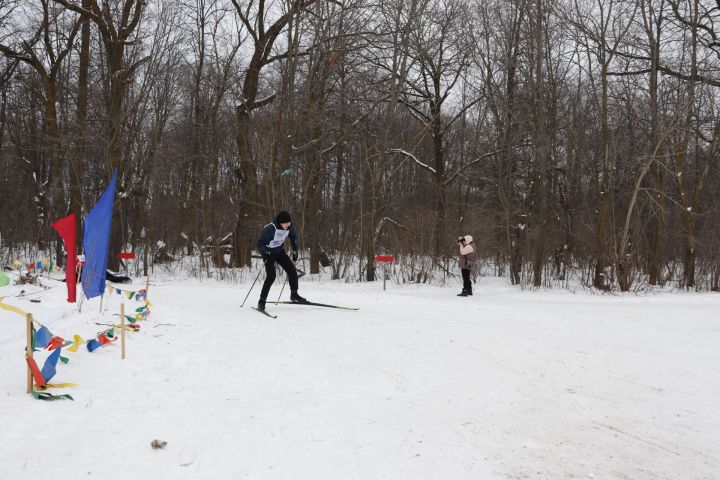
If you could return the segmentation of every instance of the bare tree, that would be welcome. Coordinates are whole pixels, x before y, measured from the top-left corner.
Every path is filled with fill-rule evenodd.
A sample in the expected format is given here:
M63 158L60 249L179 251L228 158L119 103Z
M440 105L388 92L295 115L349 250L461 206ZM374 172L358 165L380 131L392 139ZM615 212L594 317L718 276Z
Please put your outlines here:
M312 0L293 0L285 5L266 5L265 0L260 0L257 4L252 0L244 6L237 0L232 0L238 16L252 39L253 45L252 55L245 71L242 87L242 102L236 107L237 137L239 160L237 175L242 192L234 235L234 244L231 264L235 266L250 265L251 239L255 236L254 220L257 215L250 215L260 207L257 174L252 146L252 128L251 113L269 103L275 98L276 92L269 93L266 97L257 98L260 92L260 76L265 66L291 55L288 51L280 52L274 51L275 42L291 20L302 13L316 1ZM276 19L270 24L266 17L275 7L284 9ZM247 235L246 229L250 229L253 234Z
M46 0L40 0L41 12L41 21L31 39L20 41L20 49L15 49L0 42L0 52L29 65L39 77L39 88L30 80L21 82L44 106L44 132L47 139L50 164L47 179L50 185L51 208L48 218L41 218L43 225L48 225L49 217L56 216L66 213L65 196L63 187L64 157L61 150L61 136L58 119L58 77L63 62L70 52L81 22L73 17L69 19L56 9L52 12ZM61 258L61 245L57 243L57 259ZM45 215L44 209L40 214Z
M410 49L413 65L405 81L406 88L400 100L429 135L432 146L432 165L424 162L411 152L398 147L391 151L410 157L414 163L430 174L435 188L435 224L433 232L434 256L441 256L448 249L443 247L447 238L445 227L446 221L446 179L445 135L452 126L464 113L478 102L479 98L471 100L466 104L452 108L451 95L463 80L469 64L471 51L467 43L471 27L465 4L454 0L439 0L428 5L418 11L420 26L411 33Z
M626 4L615 0L598 0L582 5L580 0L574 0L574 18L567 17L568 22L576 28L580 35L578 39L587 52L587 64L594 95L599 89L599 96L596 100L599 107L601 139L601 147L597 187L598 201L597 236L597 254L593 284L596 288L607 290L611 286L611 275L608 269L611 265L607 241L611 227L610 216L611 212L612 192L611 165L615 162L609 120L609 72L620 45L628 31L638 7L637 3ZM595 73L600 86L595 85L596 81Z
M106 0L100 4L95 0L89 0L80 4L67 0L52 0L55 2L91 21L96 25L102 39L107 69L105 79L105 118L107 127L105 135L106 145L107 171L111 172L115 167L120 171L121 181L128 160L124 148L127 143L127 136L123 129L125 122L125 102L127 89L141 65L148 61L149 57L128 61L125 51L138 41L133 38L140 23L145 5L145 0ZM114 222L111 238L111 252L120 252L123 247L123 233L126 229L125 216L120 214L120 222ZM118 262L115 256L110 256L110 267L118 268ZM122 211L122 204L115 206Z

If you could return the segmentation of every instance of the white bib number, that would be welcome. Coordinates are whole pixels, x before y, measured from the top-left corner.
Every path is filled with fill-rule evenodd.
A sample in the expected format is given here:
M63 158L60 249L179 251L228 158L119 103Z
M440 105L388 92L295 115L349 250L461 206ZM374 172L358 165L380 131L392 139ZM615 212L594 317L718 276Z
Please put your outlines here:
M274 248L278 247L282 245L289 234L289 230L276 229L274 238L268 245L269 248Z

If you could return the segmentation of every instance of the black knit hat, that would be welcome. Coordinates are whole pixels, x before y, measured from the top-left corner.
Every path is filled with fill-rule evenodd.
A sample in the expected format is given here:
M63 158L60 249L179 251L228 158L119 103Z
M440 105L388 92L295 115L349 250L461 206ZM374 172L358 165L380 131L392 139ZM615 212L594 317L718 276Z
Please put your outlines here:
M276 219L278 224L289 223L291 222L291 218L290 214L286 211L280 211L277 215Z

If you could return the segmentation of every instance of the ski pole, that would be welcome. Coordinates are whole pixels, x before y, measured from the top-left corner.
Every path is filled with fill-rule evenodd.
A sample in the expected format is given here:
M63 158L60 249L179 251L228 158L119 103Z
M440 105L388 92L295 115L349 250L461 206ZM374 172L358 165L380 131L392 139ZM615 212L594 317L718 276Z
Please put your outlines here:
M286 286L288 281L288 276L286 272L285 279L276 303L277 304L279 303L283 292L285 287Z
M254 286L258 279L262 271L262 269L260 269L254 281L245 298L241 305L241 309L244 305L244 304L252 291L254 287ZM266 259L263 259L263 265L264 267L266 263Z
M286 285L288 281L288 277L286 274L285 279L276 303L277 304L279 303L283 292Z

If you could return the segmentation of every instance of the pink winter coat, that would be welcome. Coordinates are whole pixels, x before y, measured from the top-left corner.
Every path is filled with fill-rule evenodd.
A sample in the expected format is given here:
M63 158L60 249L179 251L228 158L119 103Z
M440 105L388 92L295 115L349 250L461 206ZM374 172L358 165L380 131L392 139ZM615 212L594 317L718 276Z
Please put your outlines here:
M464 235L465 245L460 244L460 252L459 267L462 269L472 270L477 262L477 257L476 248L473 241L473 237L470 235Z

